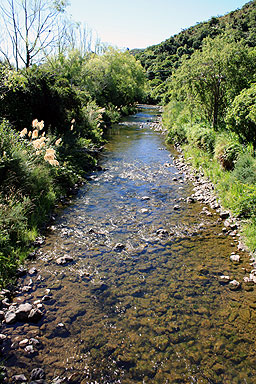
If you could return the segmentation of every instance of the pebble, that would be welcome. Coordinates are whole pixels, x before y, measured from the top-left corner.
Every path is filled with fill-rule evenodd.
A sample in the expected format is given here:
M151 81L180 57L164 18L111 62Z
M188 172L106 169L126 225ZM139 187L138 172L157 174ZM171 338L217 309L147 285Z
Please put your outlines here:
M142 213L147 213L150 211L146 208L143 208L139 211Z
M233 280L229 282L229 285L231 290L238 290L240 288L240 284L237 280Z
M230 257L230 260L236 263L239 263L240 261L240 256L236 254L232 254Z
M74 258L72 256L66 255L62 257L61 257L56 260L56 263L59 265L63 265L74 261Z
M19 374L21 375L16 375L12 376L12 381L15 383L23 383L28 381L25 375L23 374Z

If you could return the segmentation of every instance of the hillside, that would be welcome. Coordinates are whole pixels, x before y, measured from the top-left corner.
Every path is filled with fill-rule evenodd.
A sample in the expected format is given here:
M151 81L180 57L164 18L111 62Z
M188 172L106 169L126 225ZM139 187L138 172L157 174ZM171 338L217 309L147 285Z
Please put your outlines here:
M243 39L249 47L254 47L256 44L256 0L253 0L244 5L242 8L231 12L221 17L213 17L208 21L199 23L189 28L157 45L152 46L142 50L135 50L131 51L141 62L147 73L147 76L150 81L153 88L153 95L159 100L165 89L165 82L172 73L173 68L177 68L180 65L183 54L191 56L193 52L201 48L203 39L209 36L212 38L225 33L234 37L237 41Z

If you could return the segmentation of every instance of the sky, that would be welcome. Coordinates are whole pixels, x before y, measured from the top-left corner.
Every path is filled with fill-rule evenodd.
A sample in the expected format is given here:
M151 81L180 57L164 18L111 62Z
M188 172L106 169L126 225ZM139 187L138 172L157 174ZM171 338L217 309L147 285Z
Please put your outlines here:
M101 41L119 48L144 48L159 43L189 27L195 25L196 23L209 20L213 16L220 16L241 7L249 1L237 0L69 0L71 5L67 7L67 12L71 14L74 21L85 23L99 37Z

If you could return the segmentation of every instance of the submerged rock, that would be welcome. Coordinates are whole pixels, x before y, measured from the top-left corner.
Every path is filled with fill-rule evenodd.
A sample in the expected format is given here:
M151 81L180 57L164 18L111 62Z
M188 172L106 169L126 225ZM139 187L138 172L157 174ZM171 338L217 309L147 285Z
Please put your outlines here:
M239 289L241 285L240 284L237 280L233 280L229 282L229 286L231 290L237 290Z
M219 279L219 281L221 284L225 284L229 283L231 279L230 280L230 276L226 275L221 275Z
M58 265L62 265L73 262L74 260L74 258L72 256L66 255L64 256L63 256L57 259L56 262Z
M240 256L236 254L232 254L230 257L230 260L236 263L239 263L240 261Z

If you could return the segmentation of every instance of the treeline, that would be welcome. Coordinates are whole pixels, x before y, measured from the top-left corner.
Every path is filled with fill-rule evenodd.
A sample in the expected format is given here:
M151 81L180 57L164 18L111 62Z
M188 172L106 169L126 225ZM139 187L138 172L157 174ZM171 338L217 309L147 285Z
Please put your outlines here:
M185 30L178 34L173 36L159 44L140 50L135 50L131 51L141 62L146 71L147 77L150 81L152 91L151 95L153 100L160 102L163 98L165 102L167 84L173 71L180 66L184 55L189 57L196 51L201 49L203 41L206 37L213 38L226 34L232 36L237 41L243 40L248 47L254 47L256 44L256 1L254 0L249 2L241 9L231 12L224 16L220 17L213 17L208 21L199 23Z
M207 22L196 25L158 45L137 54L147 71L148 78L151 79L151 97L165 105L163 120L164 124L168 131L168 141L182 146L185 155L187 159L213 181L224 206L230 209L232 213L243 220L247 243L252 250L256 251L256 161L255 157L256 143L256 9L256 1L251 1L241 9L219 18L213 18Z
M0 285L5 284L14 273L20 261L24 259L32 247L41 227L48 218L57 201L72 193L74 186L82 181L86 173L97 165L97 151L104 142L104 132L109 124L119 120L121 116L133 110L137 101L142 101L145 91L145 76L141 64L127 52L106 48L100 55L91 52L83 53L77 50L70 50L49 56L39 65L34 65L16 70L7 60L0 63L0 208Z

